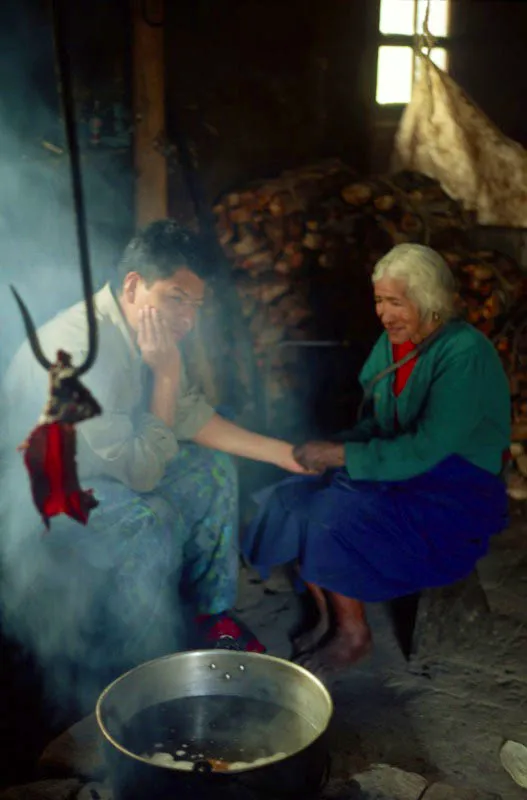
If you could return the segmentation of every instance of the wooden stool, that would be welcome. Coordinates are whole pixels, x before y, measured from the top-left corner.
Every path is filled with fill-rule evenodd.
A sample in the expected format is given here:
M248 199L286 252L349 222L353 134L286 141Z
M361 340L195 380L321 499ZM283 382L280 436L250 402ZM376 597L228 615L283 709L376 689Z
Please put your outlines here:
M458 644L465 645L477 629L484 626L489 617L490 611L486 595L481 585L477 571L475 569L467 578L445 587L427 589L419 593L392 601L392 616L396 634L403 652L413 671L429 672L433 665L445 650L450 650Z

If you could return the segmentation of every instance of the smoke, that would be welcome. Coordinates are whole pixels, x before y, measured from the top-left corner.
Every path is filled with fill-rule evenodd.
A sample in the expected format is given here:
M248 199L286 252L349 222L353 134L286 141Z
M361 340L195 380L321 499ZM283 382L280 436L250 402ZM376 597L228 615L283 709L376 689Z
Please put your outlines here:
M8 287L12 282L27 302L37 326L81 297L81 290L70 183L70 175L56 81L51 20L37 0L6 0L0 7L0 74L3 78L0 99L0 300L3 304L0 319L0 371L24 337L19 315ZM118 157L109 151L93 153L83 159L83 179L95 286L103 282L130 233L132 222L132 174L129 156ZM79 124L80 139L86 139L85 125Z
M25 301L37 326L78 300L82 292L77 253L68 161L65 151L55 79L51 26L40 4L25 0L0 4L0 74L4 77L0 99L0 374L3 391L7 368L25 337L21 317L9 288L13 284ZM93 691L70 666L88 661L94 674L108 661L118 662L117 653L108 654L82 621L87 619L87 610L103 592L104 572L82 555L89 552L88 531L77 553L71 537L80 536L81 526L61 521L43 538L43 525L33 506L27 474L17 447L36 423L46 400L47 376L43 369L26 397L2 397L0 457L0 592L2 633L19 641L44 666L48 689L59 704L73 692L81 702L91 702ZM100 153L83 158L83 173L95 289L100 287L109 274L131 230L132 176L128 161ZM101 607L97 612L103 617L107 610ZM82 572L83 581L75 579Z

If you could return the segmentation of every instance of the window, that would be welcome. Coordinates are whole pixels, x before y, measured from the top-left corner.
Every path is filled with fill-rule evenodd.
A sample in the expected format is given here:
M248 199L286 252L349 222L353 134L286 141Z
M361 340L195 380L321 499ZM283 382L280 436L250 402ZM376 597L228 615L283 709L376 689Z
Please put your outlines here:
M422 32L428 4L430 4L429 29L438 45L432 49L430 57L441 69L447 69L448 65L447 39L449 32L450 0L381 0L379 25L380 43L378 50L376 102L381 105L407 104L410 100L417 67L414 51L415 36Z

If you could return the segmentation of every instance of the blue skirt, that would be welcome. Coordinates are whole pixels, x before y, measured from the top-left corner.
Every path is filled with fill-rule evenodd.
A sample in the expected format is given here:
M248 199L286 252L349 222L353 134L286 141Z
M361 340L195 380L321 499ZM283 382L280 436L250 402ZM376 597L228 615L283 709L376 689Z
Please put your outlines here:
M404 481L381 482L351 480L344 470L336 470L317 477L292 477L263 491L255 498L260 507L243 540L242 547L246 559L264 575L274 566L297 562L302 580L330 591L368 602L382 601L414 593L423 589L450 584L467 576L480 558L487 553L490 537L502 531L508 524L508 502L505 485L501 478L479 468L457 456L451 456L428 472Z

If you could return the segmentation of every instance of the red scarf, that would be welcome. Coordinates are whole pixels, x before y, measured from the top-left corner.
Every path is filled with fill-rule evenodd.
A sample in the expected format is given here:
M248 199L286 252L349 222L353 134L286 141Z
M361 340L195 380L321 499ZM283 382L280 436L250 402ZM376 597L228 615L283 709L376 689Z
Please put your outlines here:
M417 361L418 356L416 356L397 369L395 373L393 388L394 395L398 397L405 387L409 378L412 373ZM413 342L409 341L402 344L392 344L392 351L394 363L402 359L413 350L417 347Z

